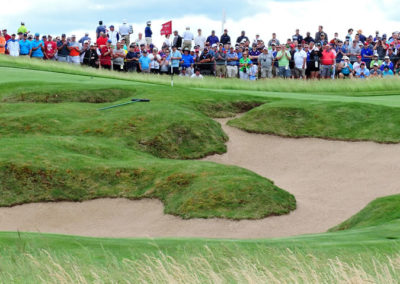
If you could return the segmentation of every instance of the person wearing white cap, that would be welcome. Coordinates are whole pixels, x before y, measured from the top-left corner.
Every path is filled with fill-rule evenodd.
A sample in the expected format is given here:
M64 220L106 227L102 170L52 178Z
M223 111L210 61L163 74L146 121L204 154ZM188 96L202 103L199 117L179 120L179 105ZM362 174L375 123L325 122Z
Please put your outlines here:
M149 21L148 20L147 25L145 29L145 38L147 45L153 44L152 43L152 35L153 33L151 29L151 21Z
M353 76L352 74L354 69L352 64L351 64L348 56L343 56L342 61L339 65L338 71L339 77L339 78L343 79L346 77L350 78L350 80Z
M382 72L379 68L379 64L378 63L374 63L372 69L370 71L370 77L380 77L378 78L382 77Z
M69 52L69 57L70 63L76 64L79 65L80 63L80 46L78 42L76 40L76 36L74 35L71 36L71 40L68 44L67 47L70 53Z
M126 45L129 46L130 46L130 35L133 34L133 30L132 26L127 24L127 19L126 21L124 18L123 23L119 28L119 33L122 38L125 39Z
M268 47L264 46L263 51L258 57L258 65L261 69L261 78L272 78L272 70L274 58L273 54L269 52Z
M192 41L194 40L194 36L192 32L190 31L190 27L186 27L186 30L183 35L183 49L188 48L190 51L192 47Z

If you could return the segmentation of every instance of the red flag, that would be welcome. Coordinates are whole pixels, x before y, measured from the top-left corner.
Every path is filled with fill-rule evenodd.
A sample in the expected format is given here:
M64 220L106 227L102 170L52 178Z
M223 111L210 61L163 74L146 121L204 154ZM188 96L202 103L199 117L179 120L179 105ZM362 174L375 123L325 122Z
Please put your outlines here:
M162 24L161 35L168 35L172 34L172 21L170 21L164 24Z

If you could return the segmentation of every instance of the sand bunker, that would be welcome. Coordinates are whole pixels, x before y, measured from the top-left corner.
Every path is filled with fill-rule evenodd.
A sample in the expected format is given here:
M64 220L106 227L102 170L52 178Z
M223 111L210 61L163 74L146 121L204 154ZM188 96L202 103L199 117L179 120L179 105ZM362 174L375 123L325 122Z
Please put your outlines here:
M233 221L217 219L202 219L186 220L163 214L163 204L156 200L131 201L123 199L102 199L79 203L66 202L30 204L7 208L0 208L0 231L28 231L102 237L199 237L222 238L259 238L291 236L301 234L323 232L348 218L359 211L368 203L378 197L400 193L398 178L400 171L400 145L386 145L369 142L345 142L316 139L290 139L267 135L250 134L225 125L227 119L220 120L224 130L230 137L227 154L209 157L205 160L247 168L274 181L276 185L287 190L296 196L298 209L288 215L253 221Z

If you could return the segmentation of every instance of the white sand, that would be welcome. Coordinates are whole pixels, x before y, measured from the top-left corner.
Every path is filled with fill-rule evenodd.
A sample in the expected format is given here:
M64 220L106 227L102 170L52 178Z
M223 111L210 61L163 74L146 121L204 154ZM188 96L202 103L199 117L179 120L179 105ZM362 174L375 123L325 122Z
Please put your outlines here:
M250 134L225 125L226 120L220 120L225 131L230 137L227 154L210 157L205 160L226 164L237 165L255 172L272 180L280 187L296 195L298 209L288 215L253 221L233 221L217 219L202 219L186 220L163 214L163 204L156 200L131 201L123 199L102 199L79 203L66 202L30 204L0 209L0 231L25 231L68 234L103 237L200 237L223 238L257 238L290 236L301 234L323 232L348 218L359 211L368 203L378 197L400 193L399 175L400 171L400 145L386 145L369 142L342 142L317 139L290 139L267 135Z

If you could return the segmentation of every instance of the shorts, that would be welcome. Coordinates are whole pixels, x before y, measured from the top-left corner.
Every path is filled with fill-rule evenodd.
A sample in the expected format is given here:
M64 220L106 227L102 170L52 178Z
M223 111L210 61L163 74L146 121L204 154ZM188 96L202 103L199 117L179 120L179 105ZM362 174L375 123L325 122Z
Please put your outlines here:
M321 74L320 72L321 77L330 77L332 74L332 66L330 65L322 65L321 68Z
M227 77L230 78L236 78L237 76L238 71L237 70L237 66L229 66L228 64L227 69Z
M226 75L226 66L224 65L216 65L216 76L219 77L225 77Z
M305 78L306 69L299 68L295 67L294 69L294 73L293 71L295 78L301 78L299 77Z

